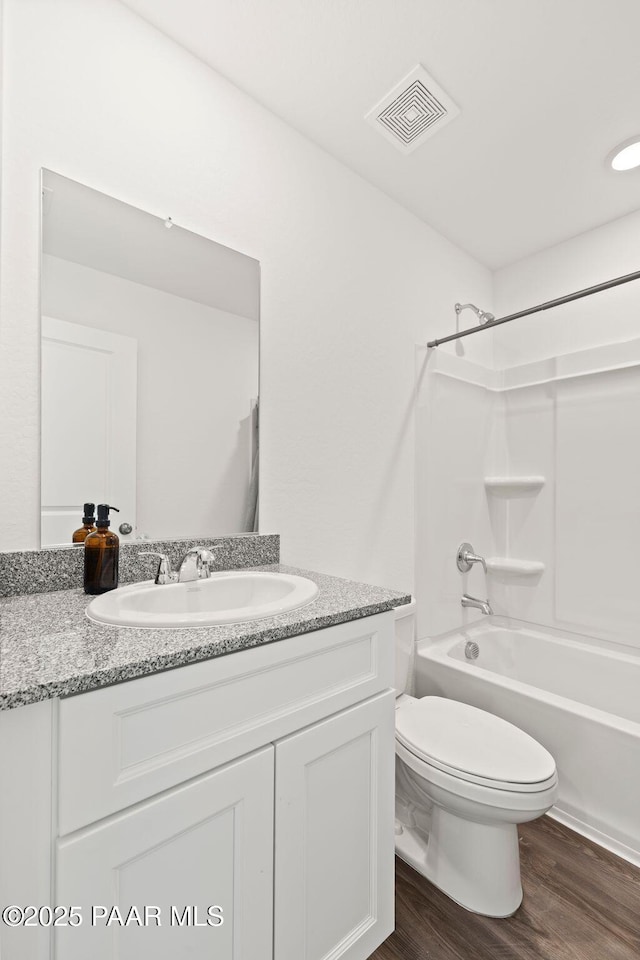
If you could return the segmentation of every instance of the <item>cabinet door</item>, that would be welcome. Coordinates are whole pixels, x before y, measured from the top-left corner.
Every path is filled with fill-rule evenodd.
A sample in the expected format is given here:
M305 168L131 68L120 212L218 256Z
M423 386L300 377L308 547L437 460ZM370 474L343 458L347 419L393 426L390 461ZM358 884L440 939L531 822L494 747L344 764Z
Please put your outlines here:
M269 746L224 767L59 841L57 861L56 903L81 907L83 923L73 928L55 928L56 960L139 960L143 957L164 960L186 957L203 960L272 960L273 830L273 746ZM92 907L118 907L121 919L100 909L92 925ZM140 923L132 913L128 925L122 926L131 907L137 907ZM219 911L207 912L209 907L222 907L223 924L218 924ZM144 907L158 909L148 912L145 926Z
M276 763L274 960L364 960L392 932L394 917L394 750L395 694L391 690L276 743Z

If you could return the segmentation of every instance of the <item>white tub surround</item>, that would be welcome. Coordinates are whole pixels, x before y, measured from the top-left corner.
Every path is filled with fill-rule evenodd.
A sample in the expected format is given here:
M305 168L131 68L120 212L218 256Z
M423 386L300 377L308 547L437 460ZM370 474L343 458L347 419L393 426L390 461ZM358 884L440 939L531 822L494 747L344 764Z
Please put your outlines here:
M546 747L557 761L560 793L551 815L633 863L640 865L640 820L637 813L640 790L640 655L636 649L496 617L434 641L419 642L416 657L416 691L419 696L436 695L466 702L515 723ZM464 651L470 641L480 648L476 659L467 659Z
M513 363L501 369L488 369L465 358L432 351L418 389L417 514L420 546L417 557L417 591L420 597L419 637L438 637L460 625L459 599L463 592L489 598L495 613L564 631L638 647L637 581L640 574L640 562L628 545L640 540L640 513L635 507L640 479L640 447L629 440L640 431L640 338L636 337L524 363L514 346ZM455 551L461 541L471 542L487 560L488 577L475 568L462 578L455 564ZM608 314L611 291L599 296L600 336L619 336L619 319ZM637 298L626 303L626 313L636 314L640 282L624 295ZM515 322L510 334L498 327L492 336L514 340ZM565 322L564 311L554 322L559 329Z

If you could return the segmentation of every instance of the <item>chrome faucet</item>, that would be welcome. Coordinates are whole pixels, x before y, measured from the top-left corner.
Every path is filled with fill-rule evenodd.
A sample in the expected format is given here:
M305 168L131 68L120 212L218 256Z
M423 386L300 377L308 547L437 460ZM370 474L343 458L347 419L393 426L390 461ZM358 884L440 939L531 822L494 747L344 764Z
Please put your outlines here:
M215 558L211 550L201 547L197 547L188 551L181 563L178 571L172 571L169 557L165 554L154 552L142 552L137 556L153 556L159 558L159 564L154 583L161 585L178 582L187 582L210 577L212 566L215 562Z
M178 571L178 582L187 582L210 577L212 565L215 563L215 558L212 552L206 548L199 547L189 550L183 559Z
M464 594L461 599L461 604L463 608L475 608L480 610L484 614L490 616L494 614L491 606L489 600L481 600L470 596L466 594Z
M480 563L486 575L487 567L485 559L481 556L475 553L471 544L464 542L458 548L456 559L457 566L460 572L466 573L471 570L473 563Z

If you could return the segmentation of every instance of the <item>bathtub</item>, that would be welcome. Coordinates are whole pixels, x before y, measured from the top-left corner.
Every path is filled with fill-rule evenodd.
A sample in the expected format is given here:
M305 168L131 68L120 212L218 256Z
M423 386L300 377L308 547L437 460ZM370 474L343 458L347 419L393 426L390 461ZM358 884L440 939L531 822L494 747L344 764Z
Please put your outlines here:
M558 800L550 815L640 867L640 652L527 624L495 617L438 639L420 641L416 647L415 695L439 695L476 705L516 724L543 744L556 759L560 783ZM465 648L470 642L478 645L478 659L466 659Z

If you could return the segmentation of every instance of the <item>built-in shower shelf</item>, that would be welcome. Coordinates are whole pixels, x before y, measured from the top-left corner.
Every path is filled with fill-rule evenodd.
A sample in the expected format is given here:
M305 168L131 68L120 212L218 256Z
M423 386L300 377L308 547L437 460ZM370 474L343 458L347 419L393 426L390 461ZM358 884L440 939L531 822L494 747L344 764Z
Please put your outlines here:
M522 476L495 476L485 477L484 483L488 492L494 495L504 497L522 497L535 495L541 490L545 483L546 479L543 475L524 475Z
M486 559L487 569L489 573L505 577L539 576L545 571L545 563L538 561L496 557Z

